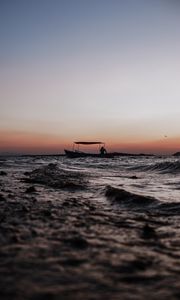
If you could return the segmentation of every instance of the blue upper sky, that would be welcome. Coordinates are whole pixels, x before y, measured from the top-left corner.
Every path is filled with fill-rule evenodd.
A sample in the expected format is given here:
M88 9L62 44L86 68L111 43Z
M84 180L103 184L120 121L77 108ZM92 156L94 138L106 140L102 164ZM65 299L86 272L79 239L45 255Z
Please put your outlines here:
M162 51L164 46L170 48L179 42L179 16L180 8L177 1L157 0L146 1L136 0L138 1L130 0L123 1L113 0L80 0L20 0L0 0L0 27L1 49L1 61L5 59L23 59L24 56L30 59L34 57L38 59L43 55L64 55L80 51L81 54L89 50L99 52L96 54L107 54L112 51L135 51L149 47L152 51L155 47Z

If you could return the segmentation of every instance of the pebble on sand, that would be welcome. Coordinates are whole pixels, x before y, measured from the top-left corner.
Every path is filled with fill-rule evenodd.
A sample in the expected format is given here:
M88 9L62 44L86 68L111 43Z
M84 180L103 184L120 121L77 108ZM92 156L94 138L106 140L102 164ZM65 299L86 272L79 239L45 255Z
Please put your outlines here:
M147 224L145 224L143 228L142 236L144 239L148 239L157 238L156 232L155 232L154 228L150 226Z
M4 171L0 171L0 176L7 176L7 173Z
M31 187L27 188L25 192L28 193L33 193L37 192L34 186L29 186Z

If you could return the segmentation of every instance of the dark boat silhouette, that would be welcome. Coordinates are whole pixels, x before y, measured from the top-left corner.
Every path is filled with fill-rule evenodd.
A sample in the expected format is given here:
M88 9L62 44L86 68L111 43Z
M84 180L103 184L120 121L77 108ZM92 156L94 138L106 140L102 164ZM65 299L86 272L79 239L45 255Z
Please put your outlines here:
M100 147L103 147L105 151L105 143L103 142L80 142L78 141L73 143L73 150L70 150L64 149L66 156L70 158L87 157L94 157L107 158L111 158L115 156L115 154L114 153L110 153L104 152L106 153L100 153ZM91 153L83 152L79 150L79 145L98 145L99 147L99 153Z
M136 154L131 153L115 152L111 152L107 153L105 148L105 143L103 142L83 142L79 141L77 142L73 142L73 149L71 150L64 149L66 156L70 158L87 157L92 157L107 158L111 158L121 156L130 156L135 157L144 156L148 157L149 156L155 156L152 154L146 154L142 153ZM80 151L79 148L80 145L99 145L99 152L97 153L91 153ZM105 152L103 154L101 151L101 147L104 148Z

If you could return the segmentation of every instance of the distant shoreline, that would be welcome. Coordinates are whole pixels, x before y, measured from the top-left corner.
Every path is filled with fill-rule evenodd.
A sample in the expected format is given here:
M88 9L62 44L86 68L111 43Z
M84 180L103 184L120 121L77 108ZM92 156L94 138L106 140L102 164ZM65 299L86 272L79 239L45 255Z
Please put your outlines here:
M50 156L48 157L57 156L66 156L66 154L60 154L62 153L58 154L13 154L15 153L1 154L0 152L0 157L12 157L10 156L17 157L21 157L36 156L40 156L38 157L45 156ZM122 156L165 156L167 155L155 154L151 154L139 153L135 154L137 153L115 152L111 152L115 157ZM172 153L171 155L173 155Z
M178 152L170 154L161 154L139 153L135 153L117 152L110 152L115 156L113 157L124 156L131 156L135 157L148 156L152 157L155 156L155 157L160 156L160 157L165 156L173 156L178 157L180 156L180 152ZM21 157L36 156L42 157L46 156L50 157L57 156L65 157L67 155L63 153L49 154L30 154L32 153L27 154L9 153L0 153L0 157Z

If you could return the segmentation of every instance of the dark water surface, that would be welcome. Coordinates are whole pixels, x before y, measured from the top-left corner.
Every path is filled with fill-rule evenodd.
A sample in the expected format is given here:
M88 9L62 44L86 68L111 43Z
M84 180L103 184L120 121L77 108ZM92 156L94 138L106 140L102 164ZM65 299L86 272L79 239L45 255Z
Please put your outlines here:
M109 159L86 158L70 159L63 157L31 156L27 157L0 157L0 295L1 299L115 299L180 299L180 159L171 157L128 157Z

